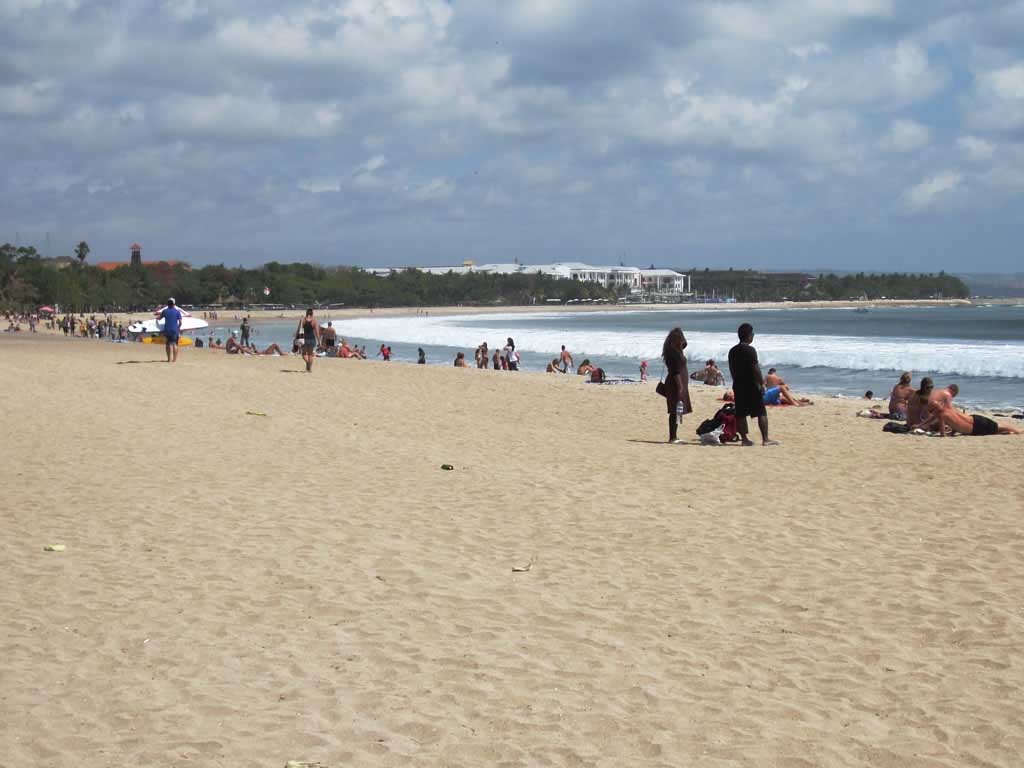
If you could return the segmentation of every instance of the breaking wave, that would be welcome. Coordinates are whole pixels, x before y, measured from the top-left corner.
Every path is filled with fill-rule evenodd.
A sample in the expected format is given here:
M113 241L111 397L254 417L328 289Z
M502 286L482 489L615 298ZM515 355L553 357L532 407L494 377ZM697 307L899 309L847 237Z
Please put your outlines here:
M967 376L1010 378L1024 378L1024 343L999 341L927 340L893 338L816 335L771 335L756 338L755 344L763 366L814 368L819 367L872 371L926 371ZM664 337L664 331L560 330L556 328L521 327L522 314L343 319L335 323L341 335L403 343L473 349L485 339L492 348L503 345L507 336L514 337L517 347L523 351L555 355L563 344L578 357L580 353L593 357L615 357L630 360L658 358ZM688 332L687 358L697 361L712 358L723 362L736 339L733 333ZM531 322L541 318L557 321L557 315L530 315Z

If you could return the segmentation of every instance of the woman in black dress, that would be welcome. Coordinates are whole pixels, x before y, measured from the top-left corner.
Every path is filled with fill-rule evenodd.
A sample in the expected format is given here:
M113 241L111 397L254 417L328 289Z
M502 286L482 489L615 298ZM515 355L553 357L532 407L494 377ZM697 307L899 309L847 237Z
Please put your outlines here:
M666 368L666 399L669 418L669 443L681 443L677 436L678 416L692 411L688 382L687 365L684 352L687 342L681 328L677 327L670 331L664 342L662 355Z

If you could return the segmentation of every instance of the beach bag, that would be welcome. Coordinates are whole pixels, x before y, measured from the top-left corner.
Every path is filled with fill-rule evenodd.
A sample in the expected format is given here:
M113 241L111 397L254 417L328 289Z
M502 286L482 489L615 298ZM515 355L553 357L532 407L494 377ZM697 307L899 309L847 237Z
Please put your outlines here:
M722 421L718 412L711 419L706 419L696 428L696 435L701 436L711 433L722 426Z
M731 406L726 406L732 410L722 414L721 418L722 422L722 431L719 438L722 443L736 441L738 437L736 422L735 409Z

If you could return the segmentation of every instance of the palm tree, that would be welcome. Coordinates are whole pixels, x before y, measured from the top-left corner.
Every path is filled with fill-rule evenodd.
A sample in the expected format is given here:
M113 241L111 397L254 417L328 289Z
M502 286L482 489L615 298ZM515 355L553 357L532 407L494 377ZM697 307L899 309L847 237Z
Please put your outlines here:
M75 254L82 265L90 252L90 248L86 241L81 241L75 249Z

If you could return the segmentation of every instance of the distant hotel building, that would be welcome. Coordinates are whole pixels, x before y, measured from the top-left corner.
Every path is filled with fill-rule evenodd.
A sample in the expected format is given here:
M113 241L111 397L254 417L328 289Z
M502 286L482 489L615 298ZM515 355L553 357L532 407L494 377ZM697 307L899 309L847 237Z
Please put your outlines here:
M472 272L499 274L543 274L559 278L596 283L608 289L627 288L630 294L641 295L647 294L660 295L687 295L692 293L690 276L667 269L645 269L623 266L593 266L578 262L565 262L542 265L534 265L513 263L476 265L473 261L465 261L462 266L379 268L370 268L365 271L381 276L412 269L431 274L464 274Z
M139 268L144 266L149 267L154 267L164 263L171 267L181 264L187 269L190 269L189 265L177 260L168 260L163 262L157 261L152 261L144 262L142 259L142 246L137 243L133 243L130 247L130 262L125 262L103 261L95 264L95 267L104 271L111 271L128 266Z

